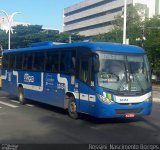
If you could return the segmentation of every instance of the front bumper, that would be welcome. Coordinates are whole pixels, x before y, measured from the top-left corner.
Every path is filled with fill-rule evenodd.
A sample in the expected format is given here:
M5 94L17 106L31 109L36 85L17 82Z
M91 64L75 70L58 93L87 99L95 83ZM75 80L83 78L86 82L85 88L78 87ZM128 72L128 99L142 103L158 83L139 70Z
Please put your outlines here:
M150 115L151 114L152 106L152 101L147 102L145 101L140 103L134 104L121 104L113 102L112 104L106 104L102 102L99 99L96 103L95 109L91 109L91 115L96 117L99 118L112 118L125 117L125 115L131 113L135 115L135 117L138 116Z

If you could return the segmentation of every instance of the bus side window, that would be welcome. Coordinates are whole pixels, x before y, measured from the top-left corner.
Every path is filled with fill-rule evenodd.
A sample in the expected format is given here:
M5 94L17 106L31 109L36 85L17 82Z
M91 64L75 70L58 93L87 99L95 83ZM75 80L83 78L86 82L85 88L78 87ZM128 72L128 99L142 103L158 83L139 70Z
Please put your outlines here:
M23 56L23 70L27 70L27 63L28 57L27 59L27 54L24 53Z
M14 70L15 68L15 54L11 54L10 56L9 63L9 68L10 70Z
M23 55L23 70L32 70L32 68L33 62L32 64L33 60L33 57L31 53L27 53Z
M6 69L7 71L9 64L9 55L5 54L4 53L2 60L2 65L3 69Z
M50 72L58 72L59 68L59 53L55 52L48 52L46 58L46 60L45 71Z
M76 60L76 52L74 51L63 51L61 54L61 60L60 67L60 71L66 73L71 74L75 74L75 70Z
M21 56L24 56L20 53L19 52L16 56L16 65L15 69L18 70L22 70L22 63L23 57Z
M35 53L34 57L33 70L36 71L44 71L44 67L45 53L43 52L38 52L36 53Z

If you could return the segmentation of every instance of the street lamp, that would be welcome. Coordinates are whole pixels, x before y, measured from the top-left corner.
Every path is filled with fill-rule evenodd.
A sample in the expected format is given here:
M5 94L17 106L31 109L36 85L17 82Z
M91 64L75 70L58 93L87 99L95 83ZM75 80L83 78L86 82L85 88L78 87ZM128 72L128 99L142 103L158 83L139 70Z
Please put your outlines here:
M124 0L124 19L123 32L123 44L126 44L126 29L127 15L127 0Z
M2 12L6 15L8 23L8 49L10 50L11 36L11 30L12 24L11 24L14 16L17 14L20 14L22 12L15 12L11 14L11 16L8 15L4 10L0 10L0 12Z

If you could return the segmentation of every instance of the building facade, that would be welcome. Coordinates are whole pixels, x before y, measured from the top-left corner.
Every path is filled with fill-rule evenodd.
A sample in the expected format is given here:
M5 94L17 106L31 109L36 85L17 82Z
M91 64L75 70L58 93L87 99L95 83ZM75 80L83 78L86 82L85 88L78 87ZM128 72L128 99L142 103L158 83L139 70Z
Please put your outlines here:
M155 5L155 13L156 15L160 15L160 0L156 0Z
M113 23L115 19L115 16L122 14L123 16L124 1L122 0L85 0L81 2L69 7L64 9L64 18L63 31L74 33L76 32L89 37L95 35L109 32L113 27ZM143 4L144 11L145 15L145 17L147 13L147 17L151 17L153 15L150 11L149 5L147 5L146 1L152 1L150 0L127 0L127 4L130 5L134 5ZM154 6L155 8L155 4L153 4Z

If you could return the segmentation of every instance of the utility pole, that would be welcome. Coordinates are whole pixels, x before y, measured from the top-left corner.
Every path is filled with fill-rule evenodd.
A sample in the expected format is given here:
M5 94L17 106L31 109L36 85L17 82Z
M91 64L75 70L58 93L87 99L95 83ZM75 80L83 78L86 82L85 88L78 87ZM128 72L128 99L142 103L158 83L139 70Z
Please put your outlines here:
M69 43L72 43L72 37L70 33L69 38Z

